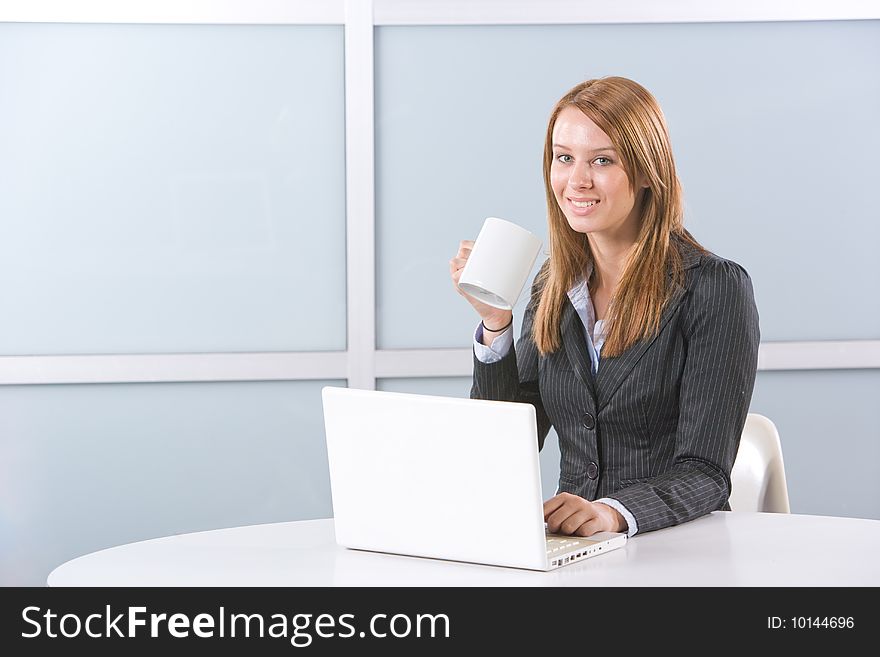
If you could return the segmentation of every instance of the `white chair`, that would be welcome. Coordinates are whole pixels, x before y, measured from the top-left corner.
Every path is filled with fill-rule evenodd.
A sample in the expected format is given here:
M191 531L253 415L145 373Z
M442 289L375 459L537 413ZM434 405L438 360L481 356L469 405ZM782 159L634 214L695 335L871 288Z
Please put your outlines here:
M739 448L731 474L731 492L729 503L732 511L790 513L790 508L780 440L777 429L770 419L760 414L748 413Z

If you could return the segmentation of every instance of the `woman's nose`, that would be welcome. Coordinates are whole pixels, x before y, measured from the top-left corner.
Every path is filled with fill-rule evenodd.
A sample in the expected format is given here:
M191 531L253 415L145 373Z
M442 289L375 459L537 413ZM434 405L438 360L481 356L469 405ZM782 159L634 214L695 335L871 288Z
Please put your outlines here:
M592 177L590 168L588 163L581 164L579 163L572 168L570 177L569 178L569 185L574 188L588 187L592 187Z

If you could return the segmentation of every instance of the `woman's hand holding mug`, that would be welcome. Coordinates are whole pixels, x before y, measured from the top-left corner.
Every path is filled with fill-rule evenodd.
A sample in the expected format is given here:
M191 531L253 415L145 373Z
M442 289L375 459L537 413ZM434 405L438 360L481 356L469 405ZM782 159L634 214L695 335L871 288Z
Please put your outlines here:
M463 240L455 257L449 261L451 277L457 292L465 298L474 308L483 321L484 327L493 328L500 328L505 327L510 323L513 311L500 309L487 304L468 294L459 287L459 281L463 270L474 246L474 240Z
M483 320L483 344L490 345L492 340L510 325L512 318L512 311L519 298L541 248L540 239L519 225L497 217L487 217L476 240L460 242L458 253L450 262L450 272L457 291L468 300Z

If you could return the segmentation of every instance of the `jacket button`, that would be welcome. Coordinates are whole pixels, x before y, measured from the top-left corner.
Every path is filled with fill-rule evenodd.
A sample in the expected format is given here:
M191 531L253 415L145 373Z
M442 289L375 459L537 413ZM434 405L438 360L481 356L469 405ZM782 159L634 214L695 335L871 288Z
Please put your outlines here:
M585 413L582 418L582 423L584 427L590 430L594 429L596 423L593 415L589 413Z
M594 481L598 476L599 469L597 464L591 461L588 465L586 471L588 478Z

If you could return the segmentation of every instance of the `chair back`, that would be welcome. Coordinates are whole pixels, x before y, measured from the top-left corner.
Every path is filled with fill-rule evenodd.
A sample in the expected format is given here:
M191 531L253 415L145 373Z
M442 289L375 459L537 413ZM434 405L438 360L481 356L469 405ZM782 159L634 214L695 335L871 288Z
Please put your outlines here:
M731 474L731 492L729 503L732 511L740 511L790 513L790 508L781 445L778 432L773 422L761 414L749 413L743 431L739 448Z

